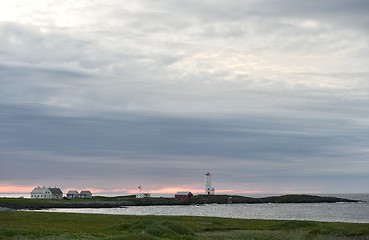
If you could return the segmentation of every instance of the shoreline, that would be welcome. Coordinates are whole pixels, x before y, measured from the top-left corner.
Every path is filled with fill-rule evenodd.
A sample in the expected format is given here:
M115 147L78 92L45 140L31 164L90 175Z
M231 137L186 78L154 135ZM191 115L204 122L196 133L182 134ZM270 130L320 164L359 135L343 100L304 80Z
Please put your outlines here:
M69 200L61 199L39 199L17 198L0 198L0 208L6 208L16 210L38 210L54 208L115 208L133 206L170 206L193 205L216 204L254 204L277 203L283 204L292 203L298 204L309 203L336 203L340 202L347 203L354 203L365 202L360 200L356 200L334 197L326 197L311 195L286 195L258 198L247 197L235 195L196 195L187 199L163 198L137 198L133 195L128 196L108 197L97 196L91 199L73 199Z

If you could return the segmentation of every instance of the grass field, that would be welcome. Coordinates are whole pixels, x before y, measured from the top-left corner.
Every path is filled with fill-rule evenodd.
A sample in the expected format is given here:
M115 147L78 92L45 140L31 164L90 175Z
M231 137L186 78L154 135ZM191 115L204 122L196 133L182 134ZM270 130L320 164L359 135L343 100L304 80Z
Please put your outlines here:
M253 220L241 219L234 219L203 217L183 217L161 216L132 216L110 215L86 214L56 213L28 212L20 211L4 211L0 213L0 239L322 239L369 239L369 224L339 223L329 223L302 221Z
M134 196L116 197L103 197L99 196L91 199L78 199L80 198L70 200L58 199L42 199L20 198L0 198L0 206L8 207L13 208L35 208L45 206L49 206L62 207L68 205L84 204L105 203L114 203L128 201L135 199Z

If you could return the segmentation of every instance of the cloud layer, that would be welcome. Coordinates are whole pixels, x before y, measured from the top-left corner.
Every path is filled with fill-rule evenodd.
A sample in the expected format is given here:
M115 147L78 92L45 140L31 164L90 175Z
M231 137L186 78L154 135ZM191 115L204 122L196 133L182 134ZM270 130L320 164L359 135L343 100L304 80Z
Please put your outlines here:
M28 4L26 0L0 4L0 153L0 184L5 185L57 185L67 188L74 187L129 191L141 184L152 190L173 187L201 190L204 170L214 171L215 188L234 191L289 192L364 192L369 181L368 148L369 58L368 11L369 5L365 0L334 0L299 2L287 0L241 1L124 1L56 1L36 0Z

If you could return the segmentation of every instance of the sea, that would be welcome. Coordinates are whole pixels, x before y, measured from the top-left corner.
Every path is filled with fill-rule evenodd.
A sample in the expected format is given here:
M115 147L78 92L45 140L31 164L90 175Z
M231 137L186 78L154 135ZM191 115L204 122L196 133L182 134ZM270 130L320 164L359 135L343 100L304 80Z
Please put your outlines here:
M213 204L197 205L175 206L134 206L115 208L83 208L65 209L57 208L42 210L33 210L31 211L54 212L83 213L90 214L134 215L153 215L176 216L203 216L248 219L304 220L333 222L369 223L369 194L311 194L313 195L338 197L364 201L356 203L319 203L279 204ZM243 195L254 197L276 196L281 194L267 195ZM1 198L5 195L0 195Z

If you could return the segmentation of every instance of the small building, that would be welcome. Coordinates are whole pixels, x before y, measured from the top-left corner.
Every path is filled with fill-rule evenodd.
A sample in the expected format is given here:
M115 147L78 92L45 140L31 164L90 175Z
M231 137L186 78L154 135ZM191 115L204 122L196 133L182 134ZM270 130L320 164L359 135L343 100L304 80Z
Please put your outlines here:
M74 190L70 190L70 192L69 190L66 197L70 199L77 198L79 198L79 194L78 191Z
M194 195L190 192L178 192L175 194L175 198L178 199L187 199L193 196Z
M44 186L45 187L40 187L38 186L32 190L30 194L31 196L31 198L38 199L50 199L52 198L52 194L50 190Z
M137 195L136 193L136 198L150 198L151 197L151 193L138 193Z
M50 190L52 194L52 198L55 199L62 199L63 197L63 193L60 188L56 188L57 187L53 188L49 188L49 190Z
M137 199L138 198L150 198L151 196L151 194L149 193L143 193L142 190L142 185L141 185L137 188L139 189L139 193L138 193L135 195Z
M41 187L37 186L39 187L33 189L30 194L31 196L31 198L42 199L62 199L63 197L63 192L59 189L61 188L46 188L45 186Z
M91 199L92 197L92 193L89 191L81 191L79 195L79 198Z

